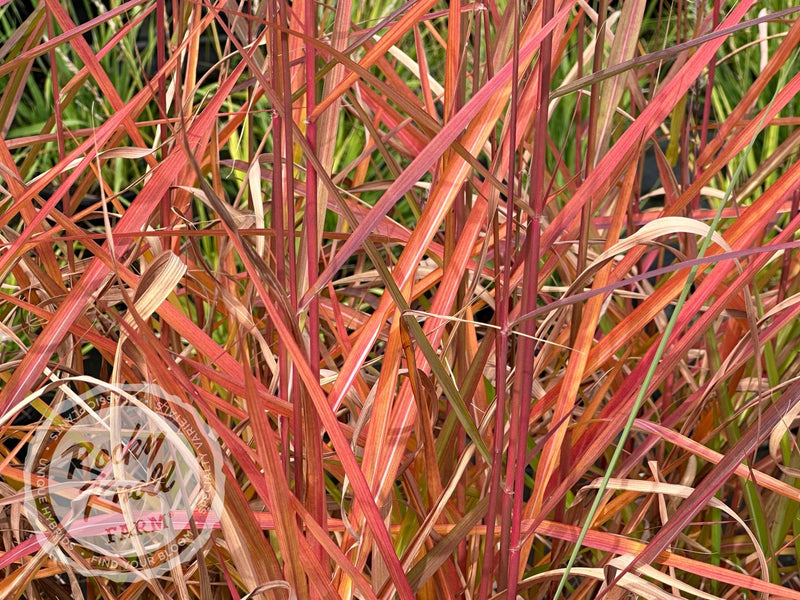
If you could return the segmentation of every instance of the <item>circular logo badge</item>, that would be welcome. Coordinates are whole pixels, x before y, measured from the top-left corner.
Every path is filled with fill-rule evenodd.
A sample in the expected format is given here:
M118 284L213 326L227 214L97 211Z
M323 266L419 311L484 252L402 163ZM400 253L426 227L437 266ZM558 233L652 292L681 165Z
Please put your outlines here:
M99 385L82 396L68 389L65 398L53 406L31 444L26 457L25 511L40 544L57 560L88 576L100 576L119 581L158 577L177 564L190 560L205 545L221 514L224 488L221 452L209 428L193 409L155 385Z

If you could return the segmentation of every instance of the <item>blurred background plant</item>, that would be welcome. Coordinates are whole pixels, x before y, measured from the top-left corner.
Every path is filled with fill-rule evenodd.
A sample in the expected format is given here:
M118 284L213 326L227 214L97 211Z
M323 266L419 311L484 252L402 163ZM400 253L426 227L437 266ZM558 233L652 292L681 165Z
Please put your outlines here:
M3 595L28 598L287 597L287 590L261 587L282 580L297 598L621 598L628 592L649 598L800 597L800 460L793 423L798 411L798 228L800 221L798 10L791 2L581 1L371 2L135 0L76 4L45 0L0 5L0 208L0 407L9 417L2 429ZM154 382L196 407L218 433L228 461L224 520L204 553L163 580L126 584L79 577L28 544L31 526L19 517L22 455L43 405L18 406L52 377L85 373L107 379L114 371L126 382ZM125 320L145 291L161 303L153 315ZM165 269L174 257L187 267L177 286Z

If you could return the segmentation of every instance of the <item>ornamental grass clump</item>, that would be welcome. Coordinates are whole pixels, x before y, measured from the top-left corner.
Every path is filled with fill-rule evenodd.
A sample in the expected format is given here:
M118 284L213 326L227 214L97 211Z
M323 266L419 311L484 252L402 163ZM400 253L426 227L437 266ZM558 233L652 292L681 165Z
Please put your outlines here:
M325 598L372 599L800 598L799 296L800 161L800 9L787 0L616 2L376 0L369 2L140 0L74 3L47 0L0 5L0 492L2 515L0 594L5 598Z

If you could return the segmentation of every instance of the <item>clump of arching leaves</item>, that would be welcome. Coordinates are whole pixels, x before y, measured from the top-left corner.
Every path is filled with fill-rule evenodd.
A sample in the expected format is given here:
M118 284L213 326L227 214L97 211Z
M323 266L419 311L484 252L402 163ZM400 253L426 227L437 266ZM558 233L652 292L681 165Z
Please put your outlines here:
M611 2L378 0L373 2L133 0L83 4L47 1L0 5L0 338L2 548L0 589L6 598L445 598L800 597L800 457L794 420L800 410L798 231L800 225L799 10L788 0ZM48 413L48 396L30 396L56 380L82 374L127 384L154 383L195 409L216 432L226 460L223 516L202 552L158 578L123 583L78 574L37 548L21 511L25 446Z

